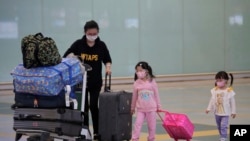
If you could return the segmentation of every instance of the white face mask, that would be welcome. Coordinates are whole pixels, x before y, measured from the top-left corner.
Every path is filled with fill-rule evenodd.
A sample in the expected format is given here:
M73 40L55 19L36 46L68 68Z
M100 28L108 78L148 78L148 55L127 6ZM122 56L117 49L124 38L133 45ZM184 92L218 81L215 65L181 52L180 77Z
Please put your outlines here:
M146 72L144 71L138 71L140 72L136 72L138 78L141 79L145 78L146 76Z
M92 35L86 35L86 37L88 40L93 42L94 41L97 39L98 35L90 36Z
M220 81L217 81L216 84L219 88L221 88L225 87L226 83L226 81L224 80Z

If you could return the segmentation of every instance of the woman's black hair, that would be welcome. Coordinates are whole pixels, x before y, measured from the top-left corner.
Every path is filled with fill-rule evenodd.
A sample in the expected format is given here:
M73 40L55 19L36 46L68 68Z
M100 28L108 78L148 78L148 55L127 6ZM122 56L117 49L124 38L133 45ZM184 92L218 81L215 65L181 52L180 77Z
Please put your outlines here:
M135 67L135 69L139 66L146 70L147 70L148 74L150 77L150 79L155 78L155 76L153 74L152 68L151 67L147 62L143 61L139 62L138 62ZM135 72L134 79L136 81L138 79L136 74Z
M224 71L220 71L215 75L215 79L222 79L229 80L229 75L231 78L230 86L234 85L233 84L233 76L230 72L228 75L228 73ZM216 84L215 85L216 87Z
M85 32L89 29L96 28L99 32L99 27L96 21L92 20L88 21L87 21L84 26L84 32Z

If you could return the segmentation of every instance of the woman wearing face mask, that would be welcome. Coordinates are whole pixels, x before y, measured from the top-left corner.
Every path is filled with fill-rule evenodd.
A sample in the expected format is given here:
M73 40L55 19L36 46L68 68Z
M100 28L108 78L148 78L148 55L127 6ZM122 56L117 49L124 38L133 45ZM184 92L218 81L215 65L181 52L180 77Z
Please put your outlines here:
M161 105L160 104L160 100L158 91L158 87L156 81L154 80L154 76L152 72L152 68L149 66L147 62L140 62L135 66L136 72L135 76L134 80L135 80L134 84L132 100L131 107L131 113L134 114L135 112L135 108L137 111L136 120L134 124L134 129L132 133L132 141L139 141L139 138L142 125L143 125L144 119L146 119L148 126L148 135L148 141L155 141L156 120L156 112L161 110L160 109Z
M211 98L208 106L206 110L206 113L209 113L209 111L213 110L215 115L216 124L220 134L220 141L226 141L227 137L227 132L229 120L229 118L230 114L232 118L235 118L236 116L236 110L235 97L234 99L235 93L232 88L233 80L233 76L234 75L230 74L228 75L225 71L221 71L217 73L215 77L216 82L215 83L215 89L214 87L211 91ZM231 82L229 88L227 85L229 79L229 75L231 76Z
M64 57L66 57L71 53L81 58L80 59L85 62L84 63L88 64L92 67L92 71L88 72L87 82L87 86L85 98L85 112L88 113L90 107L91 114L92 116L93 126L94 138L95 140L99 138L98 131L98 120L99 116L98 101L102 85L102 62L105 66L106 73L111 74L111 64L112 62L109 51L106 45L103 41L101 41L98 35L99 33L99 27L97 23L93 20L90 21L86 22L85 26L84 27L84 34L82 38L75 41L67 51L65 52ZM84 118L84 124L88 126L89 124L89 119L87 114ZM88 94L90 97L90 102L88 102Z

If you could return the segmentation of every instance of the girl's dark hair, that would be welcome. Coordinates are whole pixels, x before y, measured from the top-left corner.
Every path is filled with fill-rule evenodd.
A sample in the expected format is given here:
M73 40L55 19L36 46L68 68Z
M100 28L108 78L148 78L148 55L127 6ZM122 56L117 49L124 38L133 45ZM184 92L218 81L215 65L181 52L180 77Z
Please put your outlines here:
M99 32L99 27L96 21L92 20L88 21L87 21L84 26L84 32L85 32L89 29L96 28Z
M148 75L150 76L150 79L155 78L155 76L153 74L152 68L151 67L147 62L143 61L139 62L138 62L135 67L135 69L139 66L148 71ZM136 81L138 79L136 74L135 72L134 79Z
M230 86L234 85L233 84L233 76L230 72L228 75L228 73L224 71L220 71L215 75L215 79L222 79L229 80L229 75L231 78ZM215 85L216 87L216 84Z

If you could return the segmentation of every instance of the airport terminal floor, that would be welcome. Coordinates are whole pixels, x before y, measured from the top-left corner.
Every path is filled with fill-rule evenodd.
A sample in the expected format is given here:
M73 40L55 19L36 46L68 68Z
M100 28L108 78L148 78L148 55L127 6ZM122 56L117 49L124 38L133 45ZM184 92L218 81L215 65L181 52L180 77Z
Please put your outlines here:
M161 101L162 107L170 112L178 113L182 113L186 114L195 125L195 130L192 141L219 141L219 135L216 126L214 116L212 113L206 114L205 110L208 104L210 97L210 90L214 84L214 80L203 80L201 81L194 81L172 82L164 82L158 83ZM235 119L230 118L230 124L250 124L250 101L249 103L250 95L250 78L241 78L239 79L235 79L233 87L236 93L235 100L236 98L237 116ZM10 107L14 100L14 96L12 90L0 90L0 141L14 141L15 133L12 128L13 124L13 120L12 116L13 112ZM158 116L157 120L156 141L173 141L162 127L162 122ZM113 85L112 90L116 91L121 90L132 91L132 84L127 85ZM147 141L147 127L145 122L142 129L140 141ZM20 140L25 141L25 137ZM92 126L90 126L91 132L92 130ZM135 118L133 117L133 123ZM164 114L161 115L164 116Z

